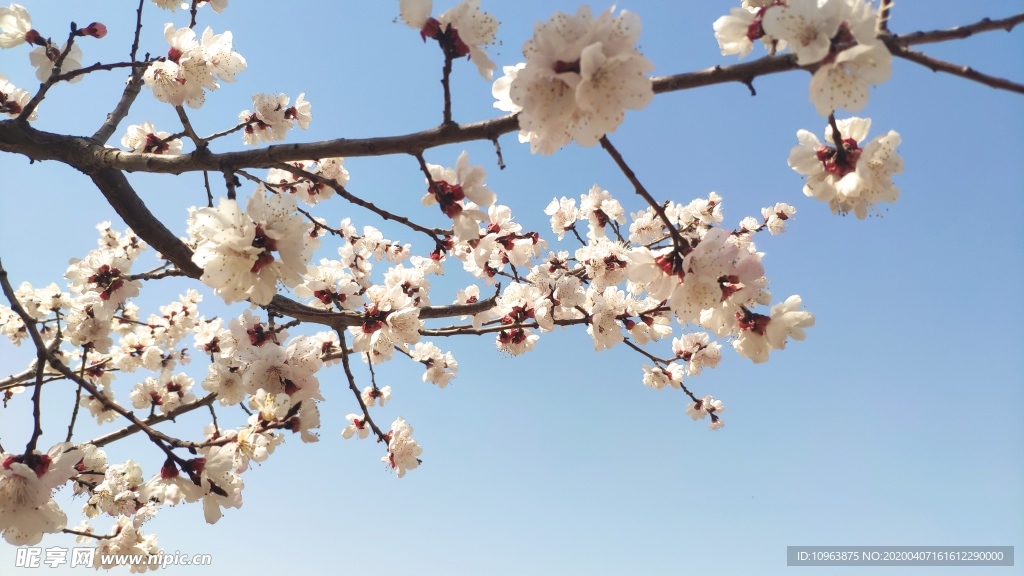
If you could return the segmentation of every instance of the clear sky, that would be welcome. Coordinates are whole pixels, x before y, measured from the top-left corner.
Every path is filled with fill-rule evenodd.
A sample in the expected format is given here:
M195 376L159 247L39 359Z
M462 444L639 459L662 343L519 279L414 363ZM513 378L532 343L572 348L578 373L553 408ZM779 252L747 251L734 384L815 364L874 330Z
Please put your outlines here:
M776 301L797 293L818 319L805 342L794 342L760 366L738 356L724 341L722 365L688 381L698 392L724 400L726 428L714 433L685 415L686 397L672 389L652 390L641 384L643 358L623 347L597 353L582 329L545 333L534 352L514 359L499 355L490 336L436 342L460 361L459 377L444 391L421 381L422 368L400 358L377 369L378 382L392 386L395 399L374 415L383 424L401 415L415 427L424 463L400 480L381 463L382 445L340 438L345 414L358 410L338 366L322 371L321 442L308 445L291 436L266 463L245 473L244 505L209 527L197 505L165 509L146 526L168 552L213 553L214 566L188 573L231 574L293 570L315 574L786 574L787 545L1009 545L1024 546L1022 308L1017 301L1024 278L1024 191L1019 172L1024 151L1022 98L896 60L892 79L871 91L872 136L894 128L902 135L901 199L865 221L839 216L801 193L802 179L785 164L799 128L821 134L825 123L808 100L808 73L796 72L756 79L757 97L737 83L662 95L645 110L630 113L611 139L656 198L685 202L715 191L723 196L727 225L782 200L799 210L785 235L758 240ZM250 67L189 115L201 135L231 127L256 92L305 93L314 110L309 131L292 131L289 142L402 134L435 126L441 119L441 51L396 20L397 2L235 2L221 15L203 9L198 29L231 30ZM107 219L124 226L84 175L54 163L0 155L0 256L14 283L60 284L69 258L80 257L95 245L95 224ZM490 142L429 150L427 161L451 166L462 149L489 172L488 183L526 228L551 237L543 207L555 196L577 197L599 183L635 212L642 202L600 148L569 147L551 157L534 157L511 134L500 139L507 169L499 172ZM643 18L640 47L662 76L737 61L720 55L710 26L732 3L635 1L618 4ZM131 40L135 3L25 2L37 29L57 39L71 21L106 23L108 37L82 40L86 63L125 60ZM39 129L91 135L118 99L125 75L118 70L54 88L40 109ZM412 156L348 160L352 192L440 227L441 215L418 207L424 181ZM925 53L1023 81L1024 30L923 47ZM890 29L898 33L949 27L1020 10L1018 2L896 2ZM572 1L483 1L502 24L490 57L501 66L517 63L534 22L577 7ZM186 207L206 203L201 176L130 176L142 198L176 234L185 235ZM495 117L489 85L469 62L459 61L452 80L455 120L465 122ZM45 389L44 447L63 439L74 390ZM177 131L175 113L146 89L110 144L118 143L126 125L151 120L162 130ZM0 411L0 440L7 447L23 445L32 417L27 394ZM429 252L407 231L383 225L364 210L332 198L321 214L334 224L346 216ZM164 54L163 22L187 25L187 12L172 14L145 3L143 53ZM0 72L22 88L36 86L24 46L0 52ZM148 478L163 459L142 441L107 448L110 464L138 457ZM195 283L171 281L145 289L139 301L145 315ZM22 371L34 355L30 347L0 342L0 376ZM448 276L434 283L433 301L443 304L473 280L450 261ZM967 568L843 568L841 574L970 574ZM55 495L74 527L83 501L64 490ZM206 289L205 315L239 315L244 307L226 308ZM16 574L13 546L0 545L0 574ZM209 414L182 417L179 429L195 436ZM81 422L76 440L99 434L93 422ZM42 546L75 546L72 537L50 536ZM217 151L242 149L240 136L218 142ZM245 418L238 409L221 411L221 425ZM114 385L123 399L134 382L123 377ZM197 361L188 368L199 383L206 366ZM64 574L79 570L42 568L24 573ZM1015 568L988 568L984 574L1012 574ZM361 386L369 383L365 367L356 364ZM93 524L102 533L111 523L101 517ZM435 15L455 3L440 0Z

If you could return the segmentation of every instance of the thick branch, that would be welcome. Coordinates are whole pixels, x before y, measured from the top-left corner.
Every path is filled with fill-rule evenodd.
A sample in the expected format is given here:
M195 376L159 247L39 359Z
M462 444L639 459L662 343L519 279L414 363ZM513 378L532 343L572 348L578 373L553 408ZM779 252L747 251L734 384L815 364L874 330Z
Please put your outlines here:
M94 140L101 145L105 144L117 129L118 125L127 115L132 105L139 94L143 85L142 74L137 70L130 78L120 100L111 113L107 115L106 120L93 136Z
M482 140L493 140L502 135L519 129L515 114L499 118L467 124L450 124L415 133L397 136L357 139L337 139L304 144L275 145L260 149L214 154L201 151L186 155L172 156L132 153L103 147L85 139L46 133L27 126L14 127L11 121L0 122L0 151L21 153L35 160L59 160L83 170L101 166L122 170L161 173L180 173L192 171L257 168L269 168L282 163L315 158L377 156L396 154L414 154L443 145ZM651 78L654 92L662 93L724 83L737 82L749 86L756 77L799 69L795 56L788 54L780 56L767 56L753 61L669 76ZM944 41L968 37L976 33L998 30L1010 30L1024 20L1024 12L1010 17L996 20L988 19L947 30L917 32L892 38L890 48Z

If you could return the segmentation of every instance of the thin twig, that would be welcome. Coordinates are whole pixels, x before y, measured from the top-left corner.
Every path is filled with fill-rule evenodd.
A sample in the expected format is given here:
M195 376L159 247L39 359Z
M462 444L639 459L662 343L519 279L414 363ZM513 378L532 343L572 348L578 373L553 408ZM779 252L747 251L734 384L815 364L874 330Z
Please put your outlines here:
M994 20L986 17L975 23L943 30L921 31L895 36L897 43L902 46L929 43L934 43L966 38L978 33L1000 30L1011 31L1018 25L1024 22L1024 12L1008 17Z
M426 234L435 242L439 241L441 237L452 234L451 230L423 226L416 223L403 216L390 212L376 205L353 194L335 180L325 178L289 164L282 164L275 167L317 183L331 187L338 195L350 202L373 212L383 219L397 222L415 231Z
M201 149L206 147L206 142L200 137L198 135L193 128L189 119L183 107L179 105L180 106L175 106L175 110L182 124L185 133L193 142L197 149Z
M881 0L878 14L876 22L876 36L884 36L890 34L888 27L888 23L890 15L890 11L892 6L892 0Z
M137 61L137 56L142 27L143 27L142 20L142 16L145 0L140 0L137 10L137 16L133 42L130 52L130 59L133 63Z
M213 208L213 196L210 184L208 171L203 171L204 184L207 195L208 201L208 207Z
M148 426L152 426L161 422L172 420L176 417L207 405L210 405L217 397L217 393L211 393L197 400L187 404L183 404L171 411L145 419L141 422ZM142 428L134 424L90 441L86 443L101 447L139 432Z
M44 344L35 327L34 320L27 313L21 305L14 292L8 280L8 275L0 260L0 285L2 285L2 291L9 303L11 308L22 320L27 330L33 337L37 350L37 359L35 369L35 385L32 398L34 423L32 435L26 446L25 454L31 454L36 450L37 442L42 433L41 424L41 390L48 351L48 347Z
M212 422L214 429L215 437L220 437L221 433L218 424L217 418L214 407L211 401L208 406L213 422Z
M665 225L673 239L673 243L677 250L683 249L687 244L666 213L663 206L659 204L640 182L635 174L606 136L602 136L600 141L601 145L609 154L626 177L633 185L637 194L641 196L656 213Z
M1024 84L1017 83L1003 78L981 73L969 66L959 65L931 57L919 52L903 48L892 52L896 56L917 63L930 69L934 72L942 72L967 79L994 88L1024 94Z
M76 395L73 410L66 437L65 442L70 442L72 438L75 425L79 411L80 406L82 387L76 387ZM89 348L84 348L79 376L84 379Z
M27 121L44 98L47 92L59 79L63 63L69 54L74 43L77 30L72 22L70 33L64 49L54 62L53 67L49 76L46 81L41 84L39 90L22 111L17 120Z
M108 539L113 537L113 535L109 535L101 536L86 532L76 530L72 529L65 528L61 530L64 533L71 534L79 536L88 537L100 540Z
M387 437L373 421L369 414L368 409L362 398L351 369L349 355L344 330L336 330L339 337L340 346L342 350L341 358L344 370L351 390L355 396L363 413L364 422L370 425L371 429L378 438L379 442L387 443Z
M57 81L69 81L74 78L96 71L108 71L122 68L147 69L151 62L121 62L119 63L112 63L106 64L98 63L61 74L57 77Z
M501 147L499 141L497 137L491 139L494 145L497 158L497 162L500 170L504 170L506 166L503 161L503 157Z
M118 103L112 112L108 114L105 121L92 137L99 145L104 145L111 137L119 124L127 115L131 107L141 90L143 83L143 77L144 69L134 68ZM138 61L137 56L142 26L142 16L145 0L140 0L137 12L137 17L134 38L130 53L130 59L133 63Z

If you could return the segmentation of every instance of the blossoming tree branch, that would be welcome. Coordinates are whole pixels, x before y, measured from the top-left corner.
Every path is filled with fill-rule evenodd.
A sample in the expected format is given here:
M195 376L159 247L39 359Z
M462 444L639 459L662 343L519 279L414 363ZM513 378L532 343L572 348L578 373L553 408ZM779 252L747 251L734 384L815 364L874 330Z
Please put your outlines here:
M527 354L558 326L576 331L599 351L621 345L637 353L637 383L679 395L686 414L721 429L724 402L702 392L698 375L721 362L723 342L752 362L765 362L815 323L799 295L772 295L756 237L783 232L796 209L779 201L731 226L725 224L722 198L713 193L685 204L663 200L628 163L642 151L616 148L613 135L630 110L641 110L661 93L735 82L754 90L759 76L801 70L811 73L807 103L821 115L821 125L799 130L788 163L804 179L803 192L840 213L863 218L900 195L892 177L903 170L899 132L853 115L867 108L871 87L889 79L894 56L1000 90L1024 93L1020 83L925 55L917 47L1015 27L1024 14L986 19L949 29L898 33L890 29L891 3L859 0L745 0L709 26L724 56L767 53L751 61L652 78L653 65L638 49L641 17L628 11L557 13L537 24L522 50L523 62L498 68L487 51L499 38L498 21L475 0L467 0L436 15L430 0L399 0L395 14L428 44L437 44L444 105L435 128L402 135L275 145L313 122L312 105L303 95L261 94L216 134L199 135L189 118L249 64L233 47L234 34L216 23L228 0L140 0L129 60L82 66L90 43L105 41L105 24L71 25L66 36L34 29L29 9L15 3L0 9L0 48L28 52L40 85L19 88L0 75L0 151L60 163L82 172L129 227L121 231L100 223L98 246L72 261L62 282L43 287L19 283L0 266L0 334L35 349L34 362L0 381L5 410L31 412L34 425L22 438L0 437L0 530L11 545L37 544L47 533L70 532L108 554L159 554L156 537L140 529L162 506L201 502L206 522L215 523L224 509L242 506L243 476L252 462L263 462L291 435L313 443L320 428L381 444L381 461L400 478L420 464L423 453L407 420L377 421L374 407L402 401L401 391L377 385L373 367L389 361L421 364L424 380L442 389L456 376L458 362L444 347L446 337L470 335L490 339L507 355ZM601 146L647 207L631 214L599 183L580 195L555 198L544 208L552 231L525 230L487 184L486 163L504 168L500 149L511 131L536 154L551 155L568 146ZM124 92L90 138L40 131L31 122L46 115L46 96L95 72L127 72ZM406 192L429 209L427 215L391 213L350 183L345 157L409 155L422 174L423 188ZM207 203L189 210L186 238L179 238L143 202L125 175L130 172L172 174L203 173ZM144 287L170 277L190 277L242 312L231 318L208 318L195 289L152 311L133 303ZM489 82L500 117L466 124L456 123L449 77L471 69ZM321 374L333 364L350 391L329 398L353 406L345 422L320 423ZM139 434L164 463L146 472L135 460L109 464L103 447ZM496 158L438 157L435 147L473 141L492 142ZM139 105L174 107L179 125L125 124ZM82 499L84 520L74 528L51 495L68 484ZM153 7L168 11L162 39L143 35L142 14ZM431 291L430 277L462 270L466 287L454 293ZM180 430L173 418L197 410L209 411L211 424L203 430ZM71 412L66 431L42 430L43 408ZM316 215L322 202L351 205L351 216L335 223ZM55 386L75 389L75 406L53 406L42 399ZM75 433L79 418L92 418L110 430L92 439ZM209 362L199 385L181 369L191 358ZM372 222L397 222L407 236L388 239ZM224 139L241 140L238 151L213 153L209 143ZM354 365L366 364L370 381L357 381ZM332 257L312 259L322 246ZM144 45L159 57L140 57ZM139 265L146 252L156 266Z

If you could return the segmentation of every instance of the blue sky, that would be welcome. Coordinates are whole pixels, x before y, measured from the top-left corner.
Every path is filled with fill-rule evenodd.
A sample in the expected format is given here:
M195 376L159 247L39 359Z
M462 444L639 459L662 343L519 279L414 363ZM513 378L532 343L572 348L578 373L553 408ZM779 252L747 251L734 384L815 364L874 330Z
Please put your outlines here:
M385 424L401 414L415 427L425 463L400 481L379 462L382 446L340 438L345 414L358 409L337 366L321 372L323 428L317 445L290 438L267 462L245 473L244 505L209 527L196 505L165 509L147 526L168 552L215 554L209 574L285 570L382 574L783 574L789 545L1024 545L1024 484L1021 350L1024 313L1012 295L1024 281L1024 188L1019 177L1024 115L1020 97L896 60L892 79L871 91L872 136L893 129L901 133L905 172L895 178L903 196L866 221L836 216L801 192L802 179L785 164L799 128L821 133L825 124L807 98L808 73L796 72L756 79L756 98L739 83L661 95L645 110L630 113L611 138L654 197L684 202L718 191L729 224L782 200L798 208L786 234L758 240L776 301L797 293L818 319L807 338L756 366L724 344L722 365L689 381L697 391L724 400L726 428L714 433L684 415L684 395L641 385L643 358L623 347L595 354L589 337L580 329L544 334L534 353L502 358L490 337L438 341L460 361L459 377L444 391L422 382L420 367L399 359L377 370L378 383L392 385L395 399L374 417ZM235 1L222 16L203 9L198 26L230 31L250 67L189 115L201 135L231 127L256 92L305 93L315 116L308 132L292 131L290 142L402 134L432 127L441 120L440 51L397 22L397 2L280 3ZM118 218L84 176L63 166L1 155L5 192L0 195L0 256L14 283L60 284L68 261L94 247L97 222ZM510 134L500 139L507 169L498 171L490 142L428 150L427 161L451 166L462 149L489 171L488 183L526 228L551 236L543 207L555 196L577 197L599 183L635 212L642 203L601 149L571 146L551 157L534 156ZM640 48L663 75L736 62L720 55L710 26L732 3L635 1L619 4L644 20ZM82 40L86 63L125 59L136 15L126 3L26 2L36 28L57 38L70 21L106 23L107 38ZM438 226L438 213L418 208L424 180L412 156L348 160L351 192ZM100 125L123 88L121 71L54 88L40 109L39 129L89 135ZM932 55L1020 81L1024 34L1017 30L920 48ZM534 22L578 6L568 1L483 2L502 23L491 57L501 66L517 63ZM897 3L890 27L896 32L949 27L1020 10L1014 2ZM184 236L187 207L206 203L201 177L130 175L143 200L176 233ZM489 87L471 63L459 61L451 83L456 121L495 118ZM43 446L62 440L74 390L47 386ZM176 114L146 90L111 142L116 145L127 124L151 120L162 130L176 131ZM23 445L31 418L27 394L0 412L0 440L7 447ZM187 13L162 12L146 2L142 53L164 54L163 23L187 24ZM418 246L419 239L337 199L320 212L330 223L348 217ZM0 71L19 87L35 86L25 47L0 52ZM142 441L107 448L111 464L135 456L150 476L163 459ZM195 283L172 281L145 289L139 301L145 315ZM450 262L447 277L434 282L434 301L444 302L473 280ZM21 371L35 354L0 341L0 375ZM842 574L935 573L936 569L844 568ZM74 526L82 503L65 490L55 495ZM241 314L204 291L206 316ZM187 435L208 422L205 412L178 420ZM0 546L2 572L13 573L15 548ZM42 546L75 546L71 537L52 536ZM228 137L215 150L241 150L241 138ZM76 440L96 436L95 424L82 422ZM222 424L245 417L238 409L219 413ZM124 378L114 385L123 399L133 383ZM971 574L967 568L943 568L941 574ZM989 568L985 574L1013 574L1013 568ZM206 368L196 361L188 370L198 377ZM455 3L436 2L435 15ZM76 570L40 568L53 575ZM369 375L357 364L361 385Z

